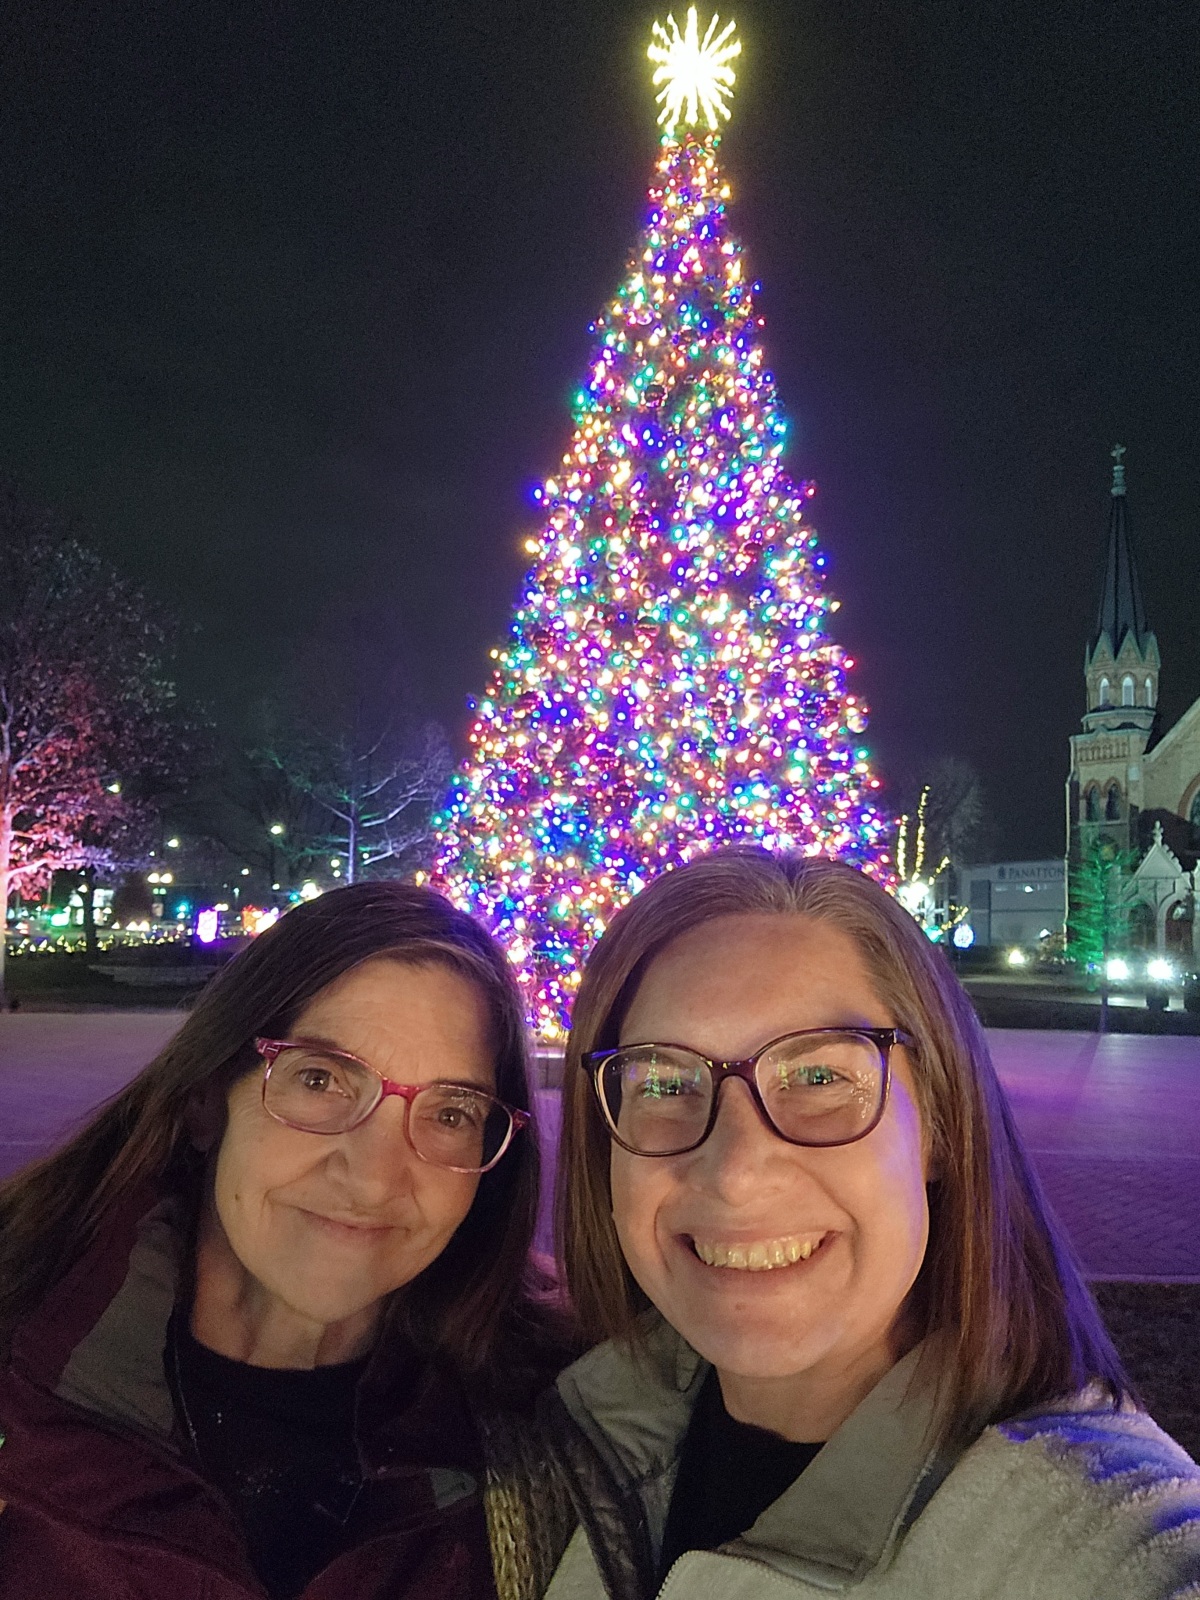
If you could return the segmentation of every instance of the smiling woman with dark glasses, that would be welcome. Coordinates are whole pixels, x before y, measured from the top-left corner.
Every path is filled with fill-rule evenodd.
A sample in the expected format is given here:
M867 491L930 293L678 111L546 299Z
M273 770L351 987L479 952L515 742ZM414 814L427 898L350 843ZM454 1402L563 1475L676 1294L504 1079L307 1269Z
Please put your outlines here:
M792 1600L844 1591L893 1600L1148 1600L1200 1592L1200 1471L1130 1400L1123 1371L1022 1151L974 1013L945 962L894 898L849 866L745 850L705 858L658 878L612 921L585 970L568 1049L559 1207L568 1279L587 1332L602 1343L561 1376L542 1417L580 1521L547 1600Z
M567 1528L526 1416L534 1394L566 1359L561 1321L529 1256L538 1192L522 1008L508 962L477 925L427 889L381 883L338 890L291 912L221 972L163 1053L62 1151L0 1187L0 1507L0 1597L204 1596L209 1600L309 1594L363 1600L531 1600L543 1590Z

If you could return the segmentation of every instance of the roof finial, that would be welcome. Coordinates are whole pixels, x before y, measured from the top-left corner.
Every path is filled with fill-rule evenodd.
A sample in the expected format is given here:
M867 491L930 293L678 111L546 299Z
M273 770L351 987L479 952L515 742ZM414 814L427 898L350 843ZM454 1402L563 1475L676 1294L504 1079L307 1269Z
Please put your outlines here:
M1112 496L1122 496L1126 493L1125 482L1125 470L1122 460L1127 448L1118 444L1113 449L1111 453L1114 461L1112 491Z

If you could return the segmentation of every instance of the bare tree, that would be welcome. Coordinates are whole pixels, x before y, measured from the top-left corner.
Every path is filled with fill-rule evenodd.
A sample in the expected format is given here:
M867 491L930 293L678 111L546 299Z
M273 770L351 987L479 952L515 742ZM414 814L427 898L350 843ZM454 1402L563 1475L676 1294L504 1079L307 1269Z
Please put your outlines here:
M335 880L351 883L367 875L394 876L422 865L432 846L430 815L447 782L451 761L444 733L437 724L416 725L401 714L374 719L360 707L353 717L336 718L337 733L328 732L268 700L254 708L253 744L248 750L231 752L222 774L192 808L192 830L218 843L237 861L293 885L304 875L327 877L336 860Z
M922 814L925 859L960 868L987 858L985 852L992 846L995 827L979 773L968 761L948 755L929 763L913 783L906 785L904 812L915 824L919 809Z
M331 850L345 854L348 883L386 867L389 876L418 864L422 847L432 842L430 819L433 806L446 784L452 762L443 729L431 722L414 731L393 720L372 736L356 727L350 735L333 742L330 769L312 788L313 797L331 821L327 838Z

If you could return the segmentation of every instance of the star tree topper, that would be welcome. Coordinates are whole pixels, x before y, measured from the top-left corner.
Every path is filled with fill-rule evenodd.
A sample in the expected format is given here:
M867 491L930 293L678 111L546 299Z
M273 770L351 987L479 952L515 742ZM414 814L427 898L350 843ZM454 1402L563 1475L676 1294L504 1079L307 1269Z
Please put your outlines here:
M658 120L668 134L674 134L680 125L697 128L703 121L712 132L719 127L719 118L730 118L729 104L736 75L728 63L741 53L741 42L734 36L736 24L729 20L718 34L719 17L714 14L701 41L696 7L690 5L682 34L672 14L668 15L666 27L656 21L653 26L653 41L646 51L650 60L658 65L651 82L662 86L656 98L662 107Z

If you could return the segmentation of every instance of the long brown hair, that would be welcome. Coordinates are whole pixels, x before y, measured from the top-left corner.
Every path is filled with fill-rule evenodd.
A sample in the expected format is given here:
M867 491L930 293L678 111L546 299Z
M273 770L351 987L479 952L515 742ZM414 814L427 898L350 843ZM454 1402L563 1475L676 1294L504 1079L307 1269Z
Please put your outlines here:
M481 926L430 889L381 881L344 887L296 908L239 954L210 982L175 1036L134 1080L103 1107L65 1147L0 1184L0 1352L7 1350L13 1330L102 1231L119 1207L144 1188L180 1192L195 1206L199 1192L195 1153L184 1121L189 1097L213 1079L225 1087L258 1065L252 1042L257 1035L284 1037L305 1006L332 981L371 957L385 954L416 965L441 964L466 976L487 1003L499 1098L522 1109L531 1109L523 1008L509 963ZM500 1362L507 1330L526 1319L538 1287L529 1263L539 1190L538 1143L531 1128L520 1134L496 1168L482 1176L471 1210L440 1257L393 1301L393 1312L420 1346L447 1356L464 1372L484 1376Z
M609 1180L610 1142L580 1059L588 1052L617 1045L622 1021L650 962L673 939L704 921L749 913L803 916L828 922L853 937L894 1024L912 1035L914 1081L938 1179L930 1185L931 1237L910 1305L921 1337L941 1329L954 1351L941 1388L941 1426L945 1435L968 1433L1030 1405L1053 1400L1097 1379L1115 1404L1130 1392L1127 1380L1068 1244L1028 1162L973 1007L942 956L898 903L867 876L842 863L741 848L713 854L660 877L615 917L586 965L567 1048L562 1142L558 1170L558 1227L568 1284L587 1338L636 1338L636 1316L648 1305L622 1258L612 1218Z

